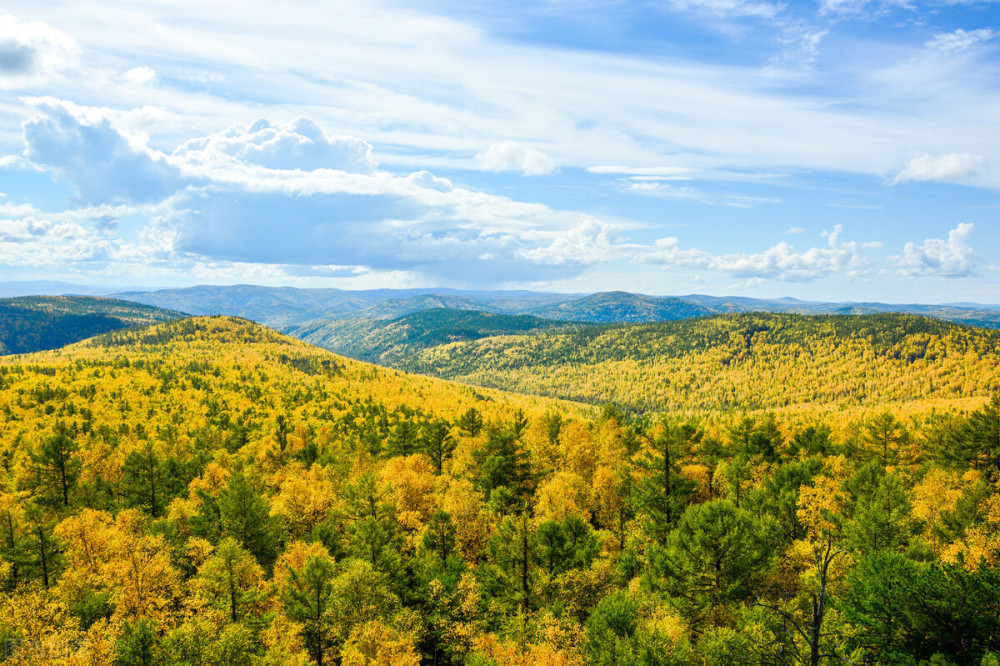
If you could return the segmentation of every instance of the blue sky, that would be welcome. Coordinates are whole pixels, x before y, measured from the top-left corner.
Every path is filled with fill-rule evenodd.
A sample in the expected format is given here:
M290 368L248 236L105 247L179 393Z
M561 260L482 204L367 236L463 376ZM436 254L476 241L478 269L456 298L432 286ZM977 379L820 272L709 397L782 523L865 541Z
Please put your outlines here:
M525 2L136 2L7 0L0 16L0 280L55 279L90 284L168 286L239 283L352 288L430 286L586 291L623 289L653 294L699 293L837 300L1000 302L1000 2L673 0L646 2L560 0Z

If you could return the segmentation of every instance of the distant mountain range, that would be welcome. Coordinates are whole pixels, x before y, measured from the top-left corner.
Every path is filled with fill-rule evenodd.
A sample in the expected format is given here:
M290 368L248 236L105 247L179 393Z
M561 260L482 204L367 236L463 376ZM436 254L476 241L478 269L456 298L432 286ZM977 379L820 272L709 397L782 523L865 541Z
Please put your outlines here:
M247 285L233 285L116 293L114 297L199 315L225 314L244 317L283 330L319 321L355 317L379 320L399 318L416 312L441 308L533 316L564 321L617 323L670 321L714 314L737 312L767 312L805 314L855 314L896 313L918 314L971 325L1000 328L1000 306L962 303L939 305L866 302L843 302L839 303L804 301L792 298L763 299L698 295L660 297L617 291L592 294L569 294L523 291L480 291L445 289L392 289L358 290L279 288Z
M182 289L169 289L147 292L121 292L114 297L159 307L180 310L196 315L227 315L244 317L278 329L299 325L316 320L355 316L384 319L398 317L418 311L443 307L515 314L525 313L534 308L579 298L579 294L561 294L520 291L465 291L445 289L390 289L358 290L281 288L246 285L228 286L199 286Z
M281 288L250 285L206 286L177 289L116 292L112 297L149 307L147 315L157 308L168 313L156 316L205 315L231 315L253 320L336 352L375 362L387 362L403 349L536 331L554 331L565 325L669 322L719 314L761 312L801 314L855 315L887 313L917 314L973 326L1000 328L1000 306L963 303L941 305L852 302L835 303L804 301L792 298L768 299L698 295L661 297L617 291L591 294L572 294L519 291L487 291L440 289L389 289L357 290ZM38 306L0 317L8 336L4 353L57 347L69 340L138 322L138 310L124 318L108 311L107 302L98 299L82 310L80 300L71 312L52 310L57 320L40 329L37 325ZM61 288L87 290L82 286L53 282L0 283L0 293L33 288L52 291ZM71 319L86 314L90 320ZM80 332L69 333L75 325Z

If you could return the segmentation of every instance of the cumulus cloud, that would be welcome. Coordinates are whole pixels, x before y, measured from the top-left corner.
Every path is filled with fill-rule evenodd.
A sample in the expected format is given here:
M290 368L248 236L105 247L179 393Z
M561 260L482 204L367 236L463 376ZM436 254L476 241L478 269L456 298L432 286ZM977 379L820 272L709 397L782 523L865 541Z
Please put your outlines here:
M620 228L604 223L590 215L582 215L578 225L566 231L530 234L542 243L536 247L520 250L519 255L537 264L572 265L584 266L604 263L628 257L636 247L621 243Z
M801 252L784 240L762 252L714 254L695 249L681 249L678 238L670 237L657 240L647 258L648 263L662 264L672 268L693 269L709 269L724 272L734 277L770 279L799 282L807 282L833 275L855 276L865 274L872 266L865 250L878 248L878 244L841 240L842 226L838 224L832 232L824 232L827 242L827 247L815 247Z
M67 181L92 204L121 202L156 204L141 241L154 256L182 262L206 261L245 265L299 266L298 272L315 270L322 274L364 271L407 271L457 281L508 279L511 269L524 279L563 277L578 273L581 266L600 260L605 247L613 243L613 235L591 221L581 225L579 215L461 188L424 170L399 176L378 169L369 144L361 139L329 135L313 122L304 118L282 125L259 121L184 143L168 155L147 146L144 137L127 133L109 110L82 107L52 99L34 100L37 114L24 124L25 159ZM595 247L587 259L578 252L572 257L572 247L590 243Z
M982 156L968 153L953 153L936 156L924 153L913 153L907 159L902 170L888 182L893 185L906 182L917 181L948 181L957 180L982 173L986 168L986 161Z
M651 244L633 243L625 235L627 227L590 216L462 188L425 170L400 176L378 169L369 144L357 138L332 136L306 118L279 126L263 120L184 143L169 155L148 147L142 137L128 133L105 111L44 98L33 102L38 113L24 124L25 160L68 181L90 205L55 216L0 201L0 259L13 265L60 261L145 266L187 266L209 275L239 267L296 276L351 277L370 274L405 274L419 279L471 285L516 281L557 280L576 276L591 266L619 262L655 264L678 270L711 270L742 279L809 281L831 276L864 276L874 269L867 252L878 245L844 239L840 225L825 235L825 245L801 250L785 241L758 252L713 253L683 246L679 238L662 238ZM908 245L898 267L910 273L960 274L972 262L965 240L972 227L962 225L945 241L926 240L922 245ZM148 220L132 243L117 235L116 223L128 215ZM678 172L660 168L630 178L673 178Z
M314 122L306 118L299 118L285 125L274 125L262 119L248 126L237 125L217 134L186 142L174 151L174 156L188 162L213 166L221 166L232 160L274 169L309 171L319 169L331 169L354 173L371 174L378 166L373 158L371 145L359 138L340 136L329 136Z
M479 156L485 169L493 172L510 171L517 171L527 176L544 175L550 174L556 169L553 161L545 154L535 149L514 141L504 141L491 145L485 153Z
M426 170L411 173L407 178L410 183L417 187L435 190L441 192L447 192L453 189L452 182L448 179L435 176Z
M977 43L994 38L997 34L991 29L985 28L968 31L958 28L955 32L939 34L925 44L929 48L947 52L958 52L966 50Z
M28 204L14 204L0 200L0 264L7 266L57 266L64 268L69 265L107 261L117 254L118 244L115 235L115 224L121 217L136 212L132 207L102 205L55 213L44 212Z
M22 85L43 83L64 70L77 64L80 50L74 40L64 33L39 21L25 23L10 15L0 16L0 87L10 87Z
M106 113L51 98L44 98L32 101L37 113L23 124L25 143L25 158L37 166L48 170L71 183L81 197L91 203L102 203L124 200L138 202L160 201L183 185L179 173L162 155L146 147L140 137L128 137L115 127Z
M967 244L974 231L974 225L970 223L961 223L949 232L948 239L927 239L919 245L912 242L906 244L899 271L906 275L927 275L945 277L964 277L975 273L975 258L972 248Z

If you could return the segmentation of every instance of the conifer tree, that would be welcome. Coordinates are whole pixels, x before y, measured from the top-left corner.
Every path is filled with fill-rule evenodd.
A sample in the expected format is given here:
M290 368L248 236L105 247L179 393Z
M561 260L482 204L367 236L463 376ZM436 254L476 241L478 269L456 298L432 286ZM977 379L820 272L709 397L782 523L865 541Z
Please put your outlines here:
M430 457L438 476L442 473L444 461L450 457L457 444L452 436L447 422L441 418L424 424L421 434L421 449Z
M61 422L57 422L53 434L45 438L36 451L28 452L33 476L32 482L35 488L42 490L47 501L53 504L61 503L65 506L69 506L69 493L76 485L81 469L81 462L76 455L80 446L72 436L72 431Z
M663 544L683 511L687 497L693 488L690 483L679 475L679 462L683 449L689 448L701 439L703 433L692 424L675 424L664 421L659 432L649 443L644 456L637 462L637 466L646 471L647 475L640 484L637 494L638 506L648 519L651 534Z
M265 570L269 570L277 555L277 549L281 538L279 518L270 515L270 505L243 470L237 470L230 475L227 485L220 491L218 503L221 533L234 538L253 555Z

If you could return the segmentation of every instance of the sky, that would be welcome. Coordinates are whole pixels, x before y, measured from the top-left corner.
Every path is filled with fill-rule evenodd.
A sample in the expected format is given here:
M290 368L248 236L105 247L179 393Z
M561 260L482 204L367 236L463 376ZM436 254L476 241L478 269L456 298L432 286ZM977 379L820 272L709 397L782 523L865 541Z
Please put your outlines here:
M803 2L755 0L567 0L427 2L368 0L364 2L5 0L0 11L0 281L59 280L91 285L165 287L234 283L338 288L437 287L585 292L619 290L666 295L693 293L845 301L1000 303L1000 1L819 0Z

